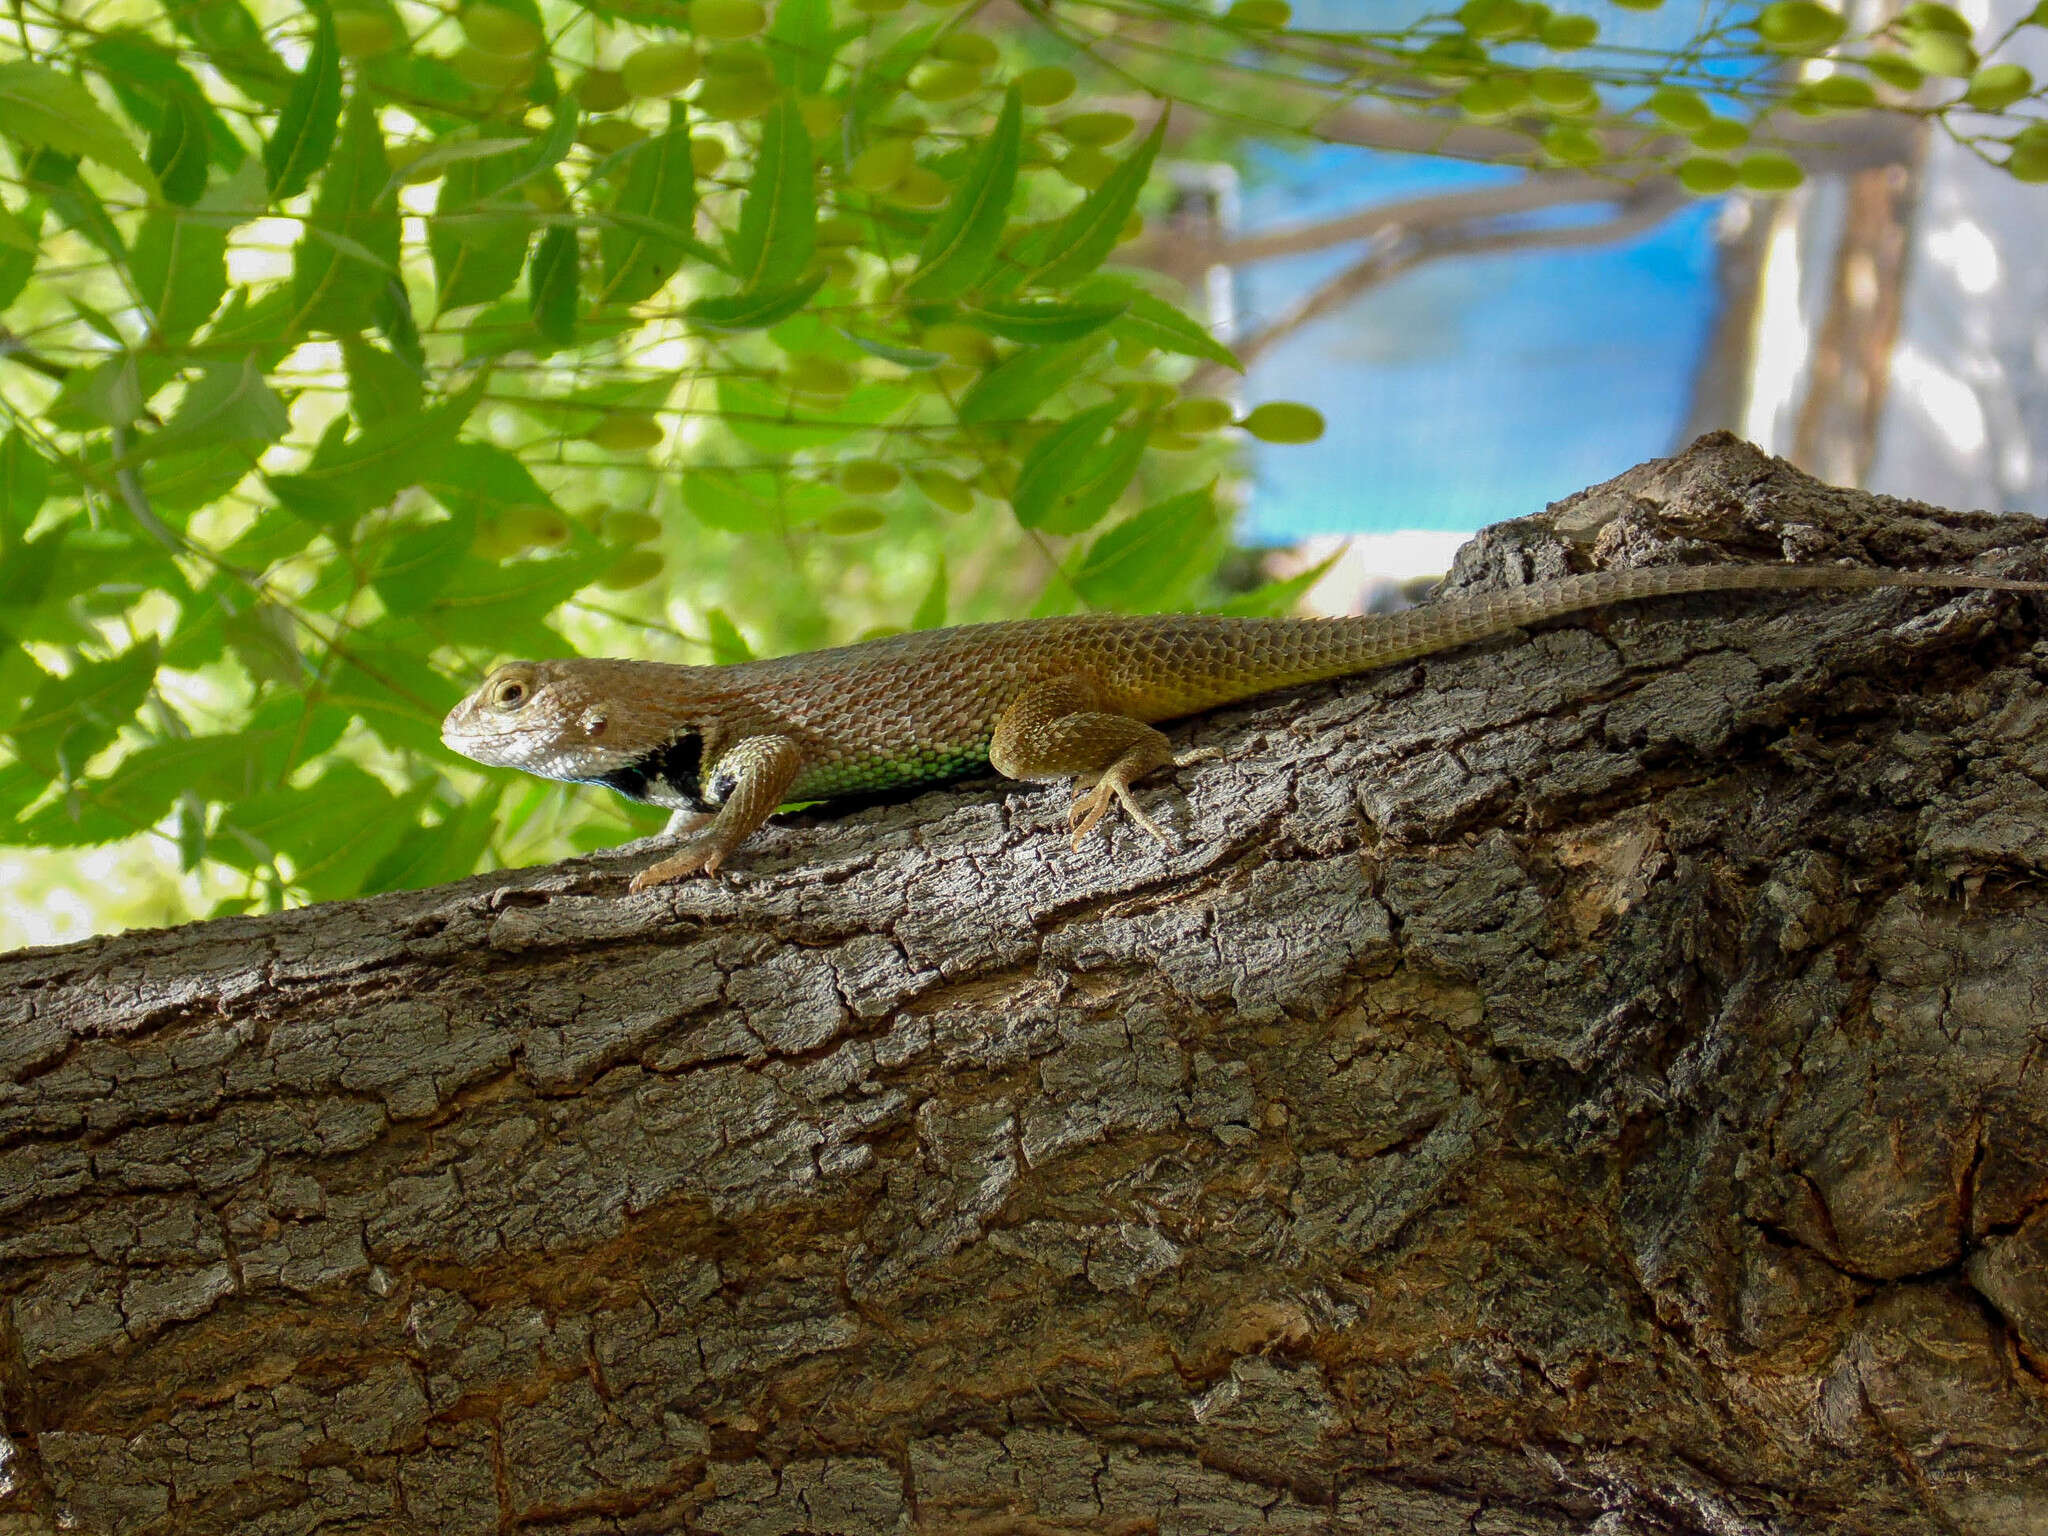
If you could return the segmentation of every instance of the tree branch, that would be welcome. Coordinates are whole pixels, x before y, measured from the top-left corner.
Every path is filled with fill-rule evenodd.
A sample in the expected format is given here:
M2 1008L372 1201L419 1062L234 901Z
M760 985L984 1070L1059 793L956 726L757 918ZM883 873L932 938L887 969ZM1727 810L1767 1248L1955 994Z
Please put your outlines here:
M2034 1088L2048 947L2048 816L2038 604L1994 594L1690 599L1615 611L1177 727L1225 757L1143 791L1187 839L1168 853L1126 826L1105 849L1067 850L1061 794L983 783L764 835L729 876L627 898L640 853L495 874L444 888L0 956L0 1532L188 1536L961 1532L1887 1532L2019 1532L2048 1499L2048 1428L2031 1362L2048 1358L2048 1112ZM1726 438L1711 438L1468 546L1450 579L1472 590L1598 564L1791 556L2048 573L2048 528L1828 490Z

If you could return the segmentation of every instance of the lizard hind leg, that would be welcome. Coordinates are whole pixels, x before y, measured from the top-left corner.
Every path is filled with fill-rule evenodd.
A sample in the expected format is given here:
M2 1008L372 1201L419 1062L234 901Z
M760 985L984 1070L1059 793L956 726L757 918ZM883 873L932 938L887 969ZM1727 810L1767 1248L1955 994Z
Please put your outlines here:
M1164 844L1170 842L1166 833L1134 803L1129 786L1146 774L1176 761L1169 740L1152 726L1131 717L1094 708L1094 691L1078 681L1056 680L1025 690L1005 711L994 732L989 751L991 764L1008 777L1036 781L1072 778L1078 793L1069 813L1076 850L1114 804L1119 802L1139 826Z

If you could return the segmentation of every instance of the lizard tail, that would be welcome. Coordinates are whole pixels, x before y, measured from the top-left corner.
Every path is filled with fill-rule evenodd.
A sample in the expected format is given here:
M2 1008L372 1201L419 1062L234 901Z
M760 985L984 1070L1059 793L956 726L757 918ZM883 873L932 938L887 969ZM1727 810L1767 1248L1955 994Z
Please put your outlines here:
M1900 571L1852 566L1777 564L1713 564L1602 570L1503 591L1460 595L1393 614L1293 622L1298 670L1289 681L1323 680L1445 651L1527 625L1595 607L1660 596L1715 591L1756 591L1806 589L1859 590L1894 587L2048 592L2048 581L2027 581L1970 573Z

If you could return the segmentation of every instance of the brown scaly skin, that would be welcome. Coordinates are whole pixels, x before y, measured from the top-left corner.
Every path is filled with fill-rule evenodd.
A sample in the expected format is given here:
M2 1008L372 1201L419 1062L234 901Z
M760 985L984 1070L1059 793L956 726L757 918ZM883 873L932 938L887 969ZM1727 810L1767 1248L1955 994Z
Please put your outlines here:
M1156 838L1166 836L1131 800L1132 782L1179 759L1154 725L1277 689L1375 669L1586 608L1666 594L1720 590L1853 589L1899 586L2048 592L2048 584L1969 574L1898 572L1846 566L1716 565L1601 571L1497 593L1461 596L1396 614L1317 620L1086 616L1008 622L920 632L777 659L711 668L619 660L518 661L499 667L445 718L443 742L468 758L560 780L606 784L633 798L676 810L669 830L690 833L677 852L636 876L634 891L700 871L710 873L780 805L935 783L991 766L1009 778L1076 781L1071 818L1076 848L1115 801Z

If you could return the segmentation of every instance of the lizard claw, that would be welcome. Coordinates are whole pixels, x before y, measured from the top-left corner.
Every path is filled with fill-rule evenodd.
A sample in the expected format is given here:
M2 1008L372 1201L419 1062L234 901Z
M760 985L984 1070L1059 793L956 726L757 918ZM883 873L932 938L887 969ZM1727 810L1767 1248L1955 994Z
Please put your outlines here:
M729 849L715 842L695 841L684 845L678 852L653 864L636 874L629 883L629 892L637 893L659 885L676 882L699 872L709 875L716 874Z
M1114 801L1120 802L1133 821L1166 848L1173 847L1172 839L1157 823L1137 806L1126 789L1112 779L1104 778L1084 795L1077 796L1069 809L1069 822L1072 829L1072 849L1078 852L1089 835L1102 820Z

